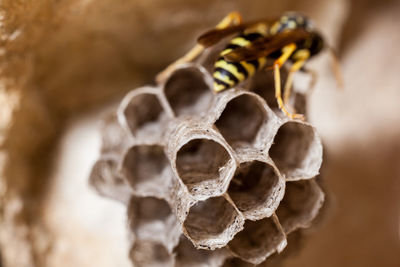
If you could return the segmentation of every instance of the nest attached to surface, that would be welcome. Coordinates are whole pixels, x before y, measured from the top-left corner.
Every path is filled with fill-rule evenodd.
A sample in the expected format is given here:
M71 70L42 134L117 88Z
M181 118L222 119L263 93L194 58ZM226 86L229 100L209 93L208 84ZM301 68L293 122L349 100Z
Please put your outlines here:
M299 229L308 227L319 211L324 199L324 194L316 181L322 161L322 146L319 136L309 123L290 119L282 115L275 103L272 76L265 71L261 71L241 86L218 94L212 94L211 60L209 55L200 63L192 63L179 66L162 84L134 89L124 98L117 111L104 120L102 154L93 168L90 182L101 194L121 201L127 204L132 237L131 258L136 266L245 266L254 264L273 265L287 245L288 238ZM291 102L299 112L305 113L305 97L297 92Z

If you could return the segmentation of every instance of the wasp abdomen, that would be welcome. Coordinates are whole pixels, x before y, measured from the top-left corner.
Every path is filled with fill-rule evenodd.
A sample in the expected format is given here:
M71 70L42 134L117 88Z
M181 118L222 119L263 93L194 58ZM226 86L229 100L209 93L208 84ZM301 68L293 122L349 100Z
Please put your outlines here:
M248 77L252 76L255 72L266 64L266 58L264 57L252 61L230 62L226 61L223 56L227 54L236 48L246 46L255 40L263 36L262 34L258 33L248 33L246 34L242 34L232 39L226 47L220 54L220 56L214 65L214 70L213 74L214 82L214 91L219 92L233 87L243 81Z

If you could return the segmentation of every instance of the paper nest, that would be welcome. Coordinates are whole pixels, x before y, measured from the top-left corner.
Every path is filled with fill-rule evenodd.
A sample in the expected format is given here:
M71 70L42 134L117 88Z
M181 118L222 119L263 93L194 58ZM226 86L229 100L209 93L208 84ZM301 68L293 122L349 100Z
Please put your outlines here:
M104 120L102 154L93 168L90 181L100 194L122 201L127 205L132 239L130 256L135 266L250 266L254 265L266 266L271 258L276 258L286 247L288 235L302 228L308 227L317 214L324 200L324 194L315 179L322 163L322 147L320 139L314 128L306 122L288 119L277 109L273 95L273 80L268 72L261 72L242 86L217 94L212 93L212 79L206 64L191 63L181 66L174 71L163 84L135 89L124 98L117 111ZM292 102L299 112L305 113L305 99L298 93Z

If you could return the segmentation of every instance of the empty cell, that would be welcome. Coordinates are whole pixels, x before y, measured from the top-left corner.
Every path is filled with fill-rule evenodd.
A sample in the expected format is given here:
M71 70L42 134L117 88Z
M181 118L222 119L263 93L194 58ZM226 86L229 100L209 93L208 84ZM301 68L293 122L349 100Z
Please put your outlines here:
M164 196L167 194L168 186L171 182L172 172L167 158L163 151L163 147L158 145L137 145L139 146L134 146L128 150L123 160L122 167L122 172L128 181L136 195L143 196Z
M285 260L293 256L297 255L300 248L302 239L300 231L297 231L287 236L287 245L282 252L275 252L260 264L256 265L258 267L280 267L284 265ZM254 267L255 265L251 263L245 261L239 258L231 258L227 259L222 267Z
M312 127L303 123L290 121L292 122L287 122L280 127L274 139L274 143L269 152L270 156L282 174L289 180L310 179L318 174L322 161L322 146L319 138Z
M136 238L135 239L137 243L144 241L152 242L163 245L171 253L173 249L178 243L181 232L179 224L175 216L172 212L167 202L164 200L151 197L133 197L128 208L128 212L130 223L130 227Z
M287 245L282 252L275 252L259 265L255 265L258 267L279 267L283 266L284 261L290 257L295 256L298 251L301 245L300 241L302 240L300 231L297 231L287 236ZM254 267L254 264L244 261L238 258L230 258L224 263L223 267Z
M125 129L119 124L116 114L113 112L104 118L102 122L101 132L102 142L101 152L105 154L106 153L121 153L126 145L127 137Z
M174 250L176 257L176 265L174 266L181 267L205 267L203 266L212 267L217 267L221 266L227 256L227 251L224 249L217 249L213 251L201 249L196 249L190 241L186 237L182 236L179 244Z
M91 172L89 180L91 186L92 186L97 190L99 194L118 200L124 203L128 202L130 197L131 191L124 178L119 174L117 170L118 164L118 158L104 157L98 160L94 165Z
M253 144L256 140L257 135L262 126L267 123L268 118L263 106L254 96L244 94L235 98L228 102L223 112L215 123L215 125L230 145L234 145L236 143L240 143Z
M236 171L228 190L230 196L238 208L244 215L248 219L255 220L270 216L278 206L279 202L283 196L284 188L284 181L279 176L274 168L270 165L264 162L255 160L248 162L242 163Z
M197 115L202 112L207 111L213 97L213 95L207 82L204 73L197 67L191 66L176 70L168 79L164 87L164 91L167 99L176 116L185 115Z
M284 234L271 217L256 221L246 221L243 231L239 232L228 245L230 249L235 255L248 262L254 264L258 264L264 261L269 256L276 251L284 244L287 242Z
M159 243L152 241L144 241L136 241L132 247L130 251L130 257L134 265L134 266L153 267L164 267L168 266L170 267L174 266L174 258L172 254L168 252L165 246Z
M194 194L201 190L214 190L223 183L227 183L230 173L233 174L234 162L226 149L221 144L209 139L193 139L181 147L177 154L176 160L176 164L178 175L191 193ZM222 194L222 191L218 194Z
M168 204L165 200L159 199L152 197L146 197L142 198L133 198L131 205L133 209L134 214L132 214L132 219L134 220L134 224L138 225L138 226L147 224L156 221L165 222L172 214L171 210Z
M243 223L243 219L231 204L223 197L214 197L197 203L191 207L184 223L184 227L186 230L188 235L199 248L212 249L222 247L226 245L236 233L241 230Z
M277 215L285 233L289 233L299 228L304 228L309 226L314 218L316 217L324 201L324 194L313 178L312 180L305 180L289 182L287 184L284 197L277 211Z
M128 103L124 106L123 113L127 125L133 135L139 139L147 139L153 135L160 136L162 130L161 128L163 121L167 119L167 115L157 96L157 95L149 93L141 93L143 94L138 94L132 97Z

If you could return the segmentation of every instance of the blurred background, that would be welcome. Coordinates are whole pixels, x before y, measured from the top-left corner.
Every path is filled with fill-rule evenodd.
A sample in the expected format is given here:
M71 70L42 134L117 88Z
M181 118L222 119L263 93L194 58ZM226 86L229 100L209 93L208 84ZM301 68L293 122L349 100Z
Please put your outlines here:
M325 144L326 151L323 172L326 188L329 194L329 207L318 226L307 232L302 249L286 261L284 266L400 266L400 86L399 82L400 60L398 50L400 42L400 0L284 0L278 1L256 0L250 1L170 0L71 0L3 0L0 4L0 266L131 266L127 254L129 241L127 230L124 205L101 197L88 187L87 179L92 165L98 156L100 144L99 121L105 111L115 106L124 94L135 87L153 82L154 75L190 48L200 33L214 25L231 10L239 10L246 20L279 15L288 10L301 11L313 18L328 42L338 50L345 83L344 90L338 90L331 71L329 54L323 54L308 64L320 74L315 90L309 101L309 119L317 128Z

